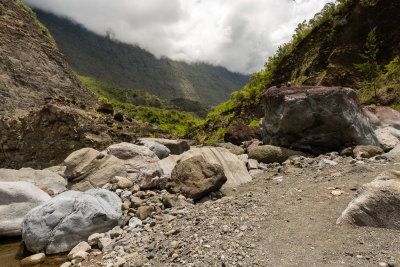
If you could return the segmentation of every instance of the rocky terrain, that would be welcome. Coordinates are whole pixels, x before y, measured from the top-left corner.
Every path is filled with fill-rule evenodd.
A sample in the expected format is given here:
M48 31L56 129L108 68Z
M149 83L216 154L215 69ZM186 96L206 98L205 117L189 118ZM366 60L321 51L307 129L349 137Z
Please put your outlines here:
M261 164L256 168L250 169L252 181L233 188L225 188L210 194L195 204L187 200L181 195L172 195L164 190L141 190L136 186L126 190L113 185L113 190L120 196L123 202L131 207L122 212L131 217L125 226L117 226L104 234L96 234L89 237L86 245L81 244L68 255L70 261L61 266L399 266L400 256L397 247L400 241L396 236L399 230L335 223L362 184L369 183L382 172L391 169L399 170L400 164L389 155L367 159L356 159L340 156L336 153L329 153L318 157L293 157L282 164ZM66 256L58 256L56 263L53 258L48 259L42 266L57 266L66 261Z
M2 0L0 4L0 60L1 72L0 85L2 89L0 91L0 97L2 101L0 108L0 116L7 115L14 115L22 112L39 108L44 104L44 98L49 97L55 97L61 95L82 103L86 105L94 105L98 99L85 87L81 83L72 72L67 63L64 56L58 49L54 41L51 37L46 28L35 20L33 12L20 1Z

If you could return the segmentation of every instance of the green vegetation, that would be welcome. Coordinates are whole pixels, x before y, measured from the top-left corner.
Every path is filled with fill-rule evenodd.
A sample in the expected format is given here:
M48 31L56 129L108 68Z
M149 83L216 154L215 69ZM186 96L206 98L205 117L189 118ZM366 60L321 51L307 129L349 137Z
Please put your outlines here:
M92 78L76 75L84 84L87 87L94 93L100 96L100 102L104 101L108 103L108 99L114 99L122 103L129 103L138 106L152 107L169 110L173 109L188 112L196 117L205 118L209 110L209 108L196 101L180 98L169 100L161 99L143 90L136 89L122 88L98 81Z
M99 103L111 103L116 111L122 112L134 120L144 123L149 123L160 126L161 129L170 133L178 137L182 137L189 133L190 129L203 123L203 121L191 113L185 111L166 100L162 100L142 90L134 90L112 86L108 84L100 82L88 77L78 76L79 79L94 93L99 96ZM112 125L113 130L117 130L118 126L116 123ZM204 108L201 104L197 102L198 105ZM178 102L185 102L185 100L177 101Z
M40 22L37 18L36 13L32 11L32 9L20 0L13 0L17 6L19 6L23 11L27 12L30 16L34 18L39 27L39 31L49 39L54 46L57 46L55 41L54 39L45 25Z
M379 49L376 44L376 27L369 32L365 46L365 51L359 55L366 61L362 62L364 63L354 64L355 68L361 72L364 76L367 83L370 88L373 87L374 91L374 97L377 98L377 89L376 82L378 77L382 74L381 69L376 59L377 54Z

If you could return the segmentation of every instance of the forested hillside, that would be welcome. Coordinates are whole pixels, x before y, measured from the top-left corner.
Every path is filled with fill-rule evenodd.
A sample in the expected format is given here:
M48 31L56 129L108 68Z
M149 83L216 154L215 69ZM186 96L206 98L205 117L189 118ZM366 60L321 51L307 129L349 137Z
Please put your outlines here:
M251 80L242 90L232 93L230 100L219 105L208 116L204 125L193 131L189 137L195 138L201 141L222 139L224 133L230 125L240 122L248 123L260 119L263 115L260 99L264 91L269 87L290 81L294 85L315 85L351 87L355 89L360 99L363 104L387 105L399 109L400 97L400 66L399 62L400 48L400 2L388 0L341 0L334 3L329 3L309 21L300 22L297 27L290 42L279 47L275 55L271 56L266 63L264 69L252 75Z
M238 73L233 73L222 67L201 63L190 64L171 60L167 58L158 58L138 46L122 43L107 36L100 36L65 18L61 18L40 10L34 10L39 20L47 26L56 41L61 52L65 55L70 66L80 75L86 76L115 86L134 89L142 89L163 99L184 98L200 102L208 106L216 105L228 99L231 92L239 90L249 81L249 77Z

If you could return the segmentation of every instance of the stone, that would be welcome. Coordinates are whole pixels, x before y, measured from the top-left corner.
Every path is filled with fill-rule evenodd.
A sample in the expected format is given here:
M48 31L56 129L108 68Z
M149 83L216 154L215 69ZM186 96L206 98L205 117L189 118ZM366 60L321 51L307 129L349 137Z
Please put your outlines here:
M114 112L114 109L111 103L101 103L99 107L95 110L98 112L106 114L111 114L111 116Z
M368 145L366 146L358 145L353 149L353 153L356 158L370 158L379 155L383 154L384 152L382 148L375 146Z
M288 159L292 156L297 155L301 156L305 156L304 152L296 151L285 148L268 145L262 145L264 146L260 146L256 147L250 151L249 155L249 159L253 159L259 161L257 162L270 163L282 163Z
M367 226L381 228L386 228L400 230L400 211L398 208L400 204L400 172L395 170L389 170L383 172L371 182L363 185L358 189L353 199L336 222L338 224L352 224L360 226Z
M254 159L249 159L247 165L248 170L257 169L258 169L258 161Z
M144 146L148 148L155 153L160 160L165 158L169 156L171 153L171 151L164 145L153 141L147 140L143 140L136 142L137 145Z
M61 265L59 266L62 267L71 267L72 265L72 263L70 262L66 262Z
M38 188L34 185L28 182L0 182L0 236L21 236L21 224L23 219L30 210L52 199L49 195Z
M22 168L18 170L10 169L0 169L0 182L23 182L21 181L29 182L39 187L45 187L54 189L57 193L65 191L67 186L67 182L65 178L55 173L48 170L35 170L31 168Z
M97 245L98 245L99 249L103 250L105 248L110 245L114 243L115 241L110 238L104 237L105 238L100 238Z
M105 233L93 233L95 234L91 234L88 238L88 244L91 246L97 245L99 240L101 239L99 238L103 238L105 237Z
M128 224L130 228L135 228L139 226L142 226L142 220L140 220L140 219L136 217L133 217L129 220L129 224Z
M318 164L320 166L334 166L338 165L338 163L334 161L326 159L323 159L319 161Z
M249 126L242 123L238 123L240 124L232 124L227 130L224 135L224 140L227 144L229 142L235 145L240 146L243 142L248 141L255 139L261 140L261 132L259 127L257 126Z
M85 191L91 189L100 188L112 180L116 176L121 176L126 177L127 173L124 162L117 158L111 155L107 155L91 148L83 148L70 154L64 161L66 168L63 176L68 179L70 190Z
M123 228L122 230L120 226L116 226L111 230L109 232L111 238L115 238L122 235L123 233Z
M190 145L188 140L174 140L158 138L140 138L136 141L138 142L147 141L151 141L156 142L165 146L170 150L172 155L179 155L190 149Z
M133 186L133 182L127 178L119 176L116 176L110 181L116 183L119 188L124 189L129 188Z
M77 254L81 252L85 252L86 253L90 251L91 249L91 245L85 241L81 241L83 242L78 243L69 253L67 256L68 260L70 260L70 261L77 258ZM79 255L78 257L80 257Z
M187 202L183 200L180 198L175 194L164 193L161 198L162 203L164 204L165 208L169 208L180 207L185 206Z
M376 128L375 133L379 141L380 145L384 152L388 152L393 149L396 145L400 144L400 140L389 132L387 129L377 129Z
M378 140L370 123L368 118L362 108L355 92L351 88L335 87L295 86L281 88L271 87L264 93L261 101L265 107L265 115L262 122L264 144L288 148L303 151L317 155L332 151L338 151L348 143L353 143L357 145L370 145L379 146Z
M150 206L140 206L137 210L136 214L137 216L140 220L143 220L151 216L152 212L154 212L154 207Z
M19 262L21 263L19 263L21 267L30 266L32 266L40 264L44 262L46 258L46 255L43 253L40 253L36 254L26 257Z
M176 165L171 174L171 182L167 183L166 189L172 193L181 193L186 197L191 198L194 200L198 200L212 192L220 189L227 180L222 167L217 164L211 164L205 161L204 156L195 156L180 162Z
M137 184L142 188L146 189L151 188L148 184L150 183L152 179L161 174L156 163L160 160L155 153L146 147L124 142L107 147L108 148L103 152L109 155L113 155L119 159L123 161L124 164L127 171L127 175L123 176Z
M221 166L227 179L222 188L232 188L244 183L250 182L252 178L249 174L247 169L245 163L238 158L238 157L227 150L227 149L219 147L203 147L199 148L193 148L179 156L172 155L165 159L158 162L157 164L162 171L166 175L171 175L172 170L176 165L178 161L183 161L192 157L200 155L209 163L213 164L217 164Z
M29 211L25 217L21 225L22 237L25 242L26 247L32 252L45 251L46 254L54 254L69 251L81 241L86 241L91 234L105 232L118 225L118 222L122 214L121 209L121 200L115 193L102 189L94 189L86 192L71 191L67 191L55 197L49 201Z
M219 147L220 147L228 149L231 153L237 155L241 155L245 153L245 150L241 147L237 145L235 145L231 143L217 143L213 145Z
M372 126L376 132L378 129L384 130L394 137L400 140L400 111L387 107L383 106L368 106L363 108L370 121ZM381 146L383 149L382 143Z
M399 144L395 146L392 150L387 153L383 154L383 156L384 156L395 159L395 160L400 162L400 144Z

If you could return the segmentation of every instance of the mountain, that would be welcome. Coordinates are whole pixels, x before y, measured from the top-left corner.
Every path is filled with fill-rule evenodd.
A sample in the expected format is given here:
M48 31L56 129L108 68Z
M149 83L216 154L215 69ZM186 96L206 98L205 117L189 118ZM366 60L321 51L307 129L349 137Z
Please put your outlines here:
M231 98L226 102L219 105L208 116L204 125L192 131L188 137L200 140L221 140L226 130L232 125L238 122L249 124L263 117L263 111L260 101L262 94L269 87L290 81L294 85L314 85L351 87L356 90L362 104L386 105L396 108L400 108L400 19L398 15L400 11L400 2L388 0L341 0L334 3L329 3L308 22L299 23L291 41L279 47L276 54L270 57L263 70L251 76L251 81L240 90L231 94ZM368 59L369 63L374 63L380 69L375 72L376 76L372 81L362 72L357 69L357 64L366 63L365 54L369 47L377 49L376 56ZM376 38L368 38L373 31ZM368 43L368 39L375 39L374 43ZM376 97L373 91L376 84Z
M55 43L45 27L37 22L32 11L19 0L0 0L0 97L1 101L0 110L0 115L13 114L20 110L25 110L34 109L44 104L44 97L54 97L61 94L72 99L76 99L86 105L93 105L97 99L76 77L71 71L63 54L59 52Z
M231 72L225 68L202 63L189 64L184 62L174 61L165 57L158 59L152 54L136 45L123 43L106 36L100 36L90 31L66 18L62 18L40 10L34 10L39 20L48 28L55 39L61 52L65 54L69 64L80 75L90 77L115 86L136 89L142 89L163 99L184 98L200 102L207 106L215 105L227 100L232 92L241 89L249 80L249 76Z

